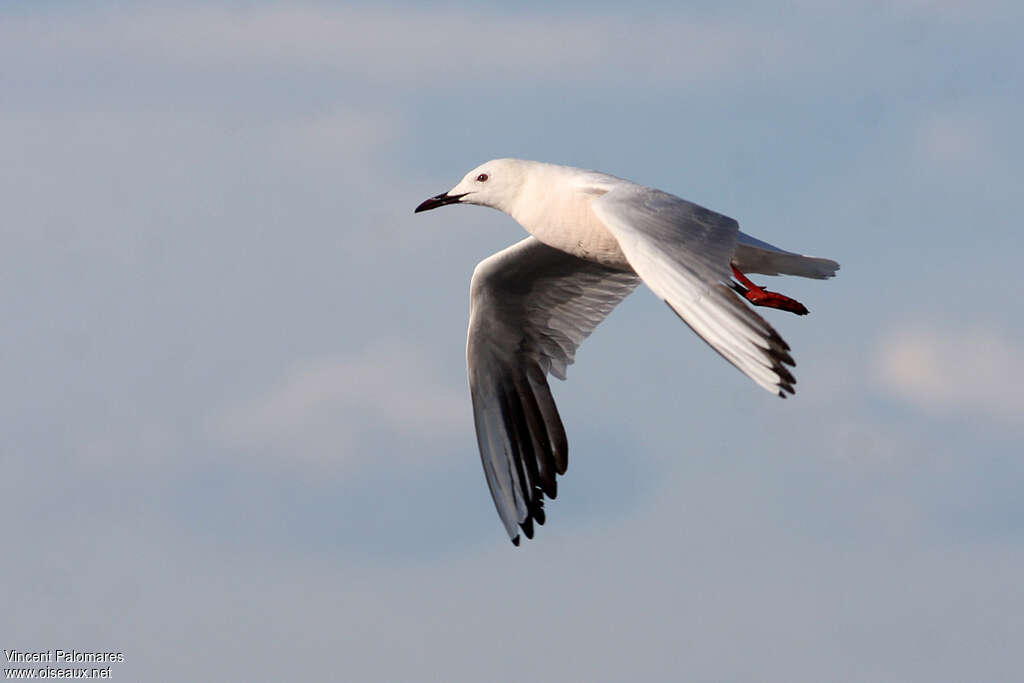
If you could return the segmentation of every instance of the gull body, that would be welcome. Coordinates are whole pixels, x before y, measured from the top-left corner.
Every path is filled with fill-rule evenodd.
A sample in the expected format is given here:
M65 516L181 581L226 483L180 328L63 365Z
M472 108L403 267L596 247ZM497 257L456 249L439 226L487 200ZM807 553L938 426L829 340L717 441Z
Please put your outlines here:
M497 209L513 217L532 236L482 261L473 273L467 362L478 442L487 480L500 516L512 541L518 545L520 529L532 538L534 522L545 523L544 496L556 497L556 474L564 474L567 464L567 440L545 376L550 373L563 380L579 345L622 299L643 282L708 344L763 388L783 396L794 391L795 379L787 367L795 364L782 337L746 303L806 313L802 304L752 284L743 273L788 274L821 279L833 276L840 266L835 261L786 251L741 232L735 220L670 194L600 172L520 159L494 159L471 170L453 189L420 203L416 213L455 203L476 204Z
M504 160L505 164L498 164L499 168L507 165L509 171L518 172L523 175L520 193L513 197L506 212L535 237L545 244L580 258L616 268L629 269L629 264L616 239L592 208L593 201L615 187L615 183L627 182L607 175L591 172L584 173L570 167L534 162L524 169L514 160ZM472 204L474 199L470 193L466 199Z

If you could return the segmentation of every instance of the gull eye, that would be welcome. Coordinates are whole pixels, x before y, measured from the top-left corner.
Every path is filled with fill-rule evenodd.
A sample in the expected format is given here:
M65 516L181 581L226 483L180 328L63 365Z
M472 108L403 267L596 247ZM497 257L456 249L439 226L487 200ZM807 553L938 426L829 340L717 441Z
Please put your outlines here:
M476 181L479 182L485 182L488 180L489 176L485 173L481 173L481 174L477 176Z

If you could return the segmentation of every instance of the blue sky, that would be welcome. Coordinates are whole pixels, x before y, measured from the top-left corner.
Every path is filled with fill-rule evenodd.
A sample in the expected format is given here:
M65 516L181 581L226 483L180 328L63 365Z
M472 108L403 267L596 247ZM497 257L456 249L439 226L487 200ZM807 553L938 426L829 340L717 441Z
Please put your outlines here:
M768 8L758 3L624 4L451 3L429 10L416 3L0 3L0 150L2 320L0 419L6 596L3 648L123 650L127 661L112 672L123 680L510 680L879 681L1012 680L1019 675L1018 635L1024 631L1024 462L1019 452L1024 432L1024 334L1017 289L1024 111L1018 3L934 1L802 2ZM570 437L570 467L538 538L515 550L504 537L479 467L463 364L469 278L477 261L522 237L521 228L500 213L464 206L413 216L412 209L482 161L506 155L591 167L661 188L735 217L745 231L784 247L841 261L837 280L770 279L770 285L807 303L810 317L767 313L797 357L797 396L775 400L717 357L642 287L582 347L566 382L553 386Z

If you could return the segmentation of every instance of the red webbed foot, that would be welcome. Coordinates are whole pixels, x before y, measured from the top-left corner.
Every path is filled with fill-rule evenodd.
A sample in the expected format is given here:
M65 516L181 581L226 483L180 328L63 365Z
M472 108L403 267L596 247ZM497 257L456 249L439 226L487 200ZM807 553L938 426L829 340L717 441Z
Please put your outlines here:
M774 308L791 312L798 315L806 315L809 311L803 304L787 296L765 289L754 284L733 265L732 272L740 284L733 283L733 288L754 305Z

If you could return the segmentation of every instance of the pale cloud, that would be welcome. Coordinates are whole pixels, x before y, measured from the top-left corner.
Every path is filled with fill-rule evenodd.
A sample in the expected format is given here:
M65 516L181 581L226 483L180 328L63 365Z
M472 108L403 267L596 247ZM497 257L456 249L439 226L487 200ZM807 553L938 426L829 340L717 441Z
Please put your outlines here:
M889 0L885 2L869 1L865 5L881 5L890 7L894 10L917 16L966 21L997 18L1014 9L1014 4L1005 0Z
M326 69L363 82L417 84L427 88L443 87L450 82L462 86L500 79L507 82L561 81L569 78L601 83L610 81L685 83L699 81L721 82L725 77L772 71L783 73L799 40L746 20L685 16L623 18L591 13L546 17L543 22L527 14L477 13L406 8L289 6L234 9L219 7L164 8L53 19L41 16L13 17L0 30L0 55L29 54L46 59L119 58L194 70L259 68Z
M875 375L884 390L927 411L946 414L959 413L988 416L1018 427L1024 426L1024 368L1020 361L1024 353L1024 340L1015 339L995 329L980 327L943 326L932 324L911 324L891 329L877 346Z
M920 461L923 455L929 452L917 436L895 426L871 419L860 412L850 409L848 414L841 414L822 421L823 443L829 444L825 454L838 464L867 474L887 471L901 467L908 462Z
M1013 9L1013 4L1007 0L797 0L797 6L805 9L831 13L868 12L874 14L883 14L888 13L898 16L928 20L952 20L974 22L996 19Z
M41 253L44 260L68 250L81 255L116 257L120 264L143 263L157 236L181 230L181 224L200 232L202 222L219 225L252 223L253 217L244 215L256 195L269 187L279 192L293 182L310 195L323 197L337 214L344 199L358 197L368 205L388 191L418 196L405 178L392 179L393 148L408 129L400 113L368 107L338 105L321 110L256 117L230 117L215 112L81 111L26 113L0 111L0 145L11 158L34 163L12 164L0 174L0 192L4 193L6 221L0 222L0 234L15 241L7 253L24 262L26 253ZM316 211L296 201L289 210L288 221L309 223ZM338 218L338 232L354 233L353 216ZM181 217L182 210L202 213L202 221ZM204 233L203 240L218 238Z
M49 173L9 168L0 178L0 182L22 182L34 189L53 185L64 177L56 174L77 174L83 182L91 181L100 162L105 173L124 171L126 178L145 183L153 182L149 174L183 170L189 179L208 171L242 164L257 156L265 167L271 164L336 165L358 179L367 165L381 166L380 153L398 142L408 129L403 117L392 109L339 104L322 110L254 116L233 117L210 111L160 111L113 109L100 112L69 109L45 114L0 111L0 145L14 158L37 159ZM68 183L62 191L74 190L76 183ZM148 175L140 177L136 169L145 168ZM183 168L190 160L196 165Z
M976 165L991 163L993 154L989 134L995 123L978 112L943 112L934 115L922 123L919 129L916 144L917 156L925 167L950 168L968 172Z
M468 397L443 380L431 369L429 360L417 351L406 346L384 343L357 354L310 359L286 371L273 387L255 396L242 400L224 410L213 426L215 437L228 445L253 448L257 451L274 452L287 451L289 458L296 456L307 462L333 463L356 460L366 439L379 435L434 439L467 428L471 424ZM412 456L415 449L405 449L405 453Z

